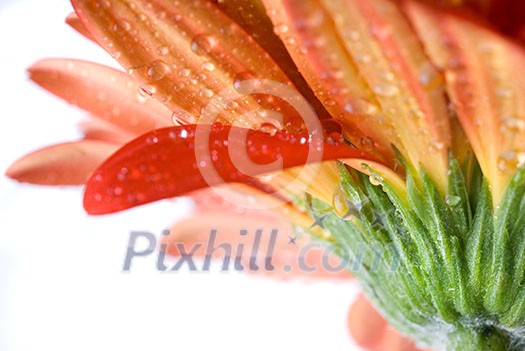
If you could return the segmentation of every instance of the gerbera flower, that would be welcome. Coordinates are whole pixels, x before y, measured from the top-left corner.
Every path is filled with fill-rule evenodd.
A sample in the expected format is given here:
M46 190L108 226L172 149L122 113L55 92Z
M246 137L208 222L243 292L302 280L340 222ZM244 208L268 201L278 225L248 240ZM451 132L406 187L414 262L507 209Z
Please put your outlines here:
M468 14L447 12L413 1L392 2L387 0L297 1L104 1L72 0L76 12L67 22L108 51L132 76L86 62L47 60L30 68L32 79L52 92L106 120L86 127L87 140L46 148L19 160L7 173L18 180L47 184L79 184L88 179L83 204L90 214L105 214L227 182L243 183L249 187L235 188L263 207L278 207L278 214L265 218L248 209L241 216L272 222L284 217L333 247L340 256L350 259L367 295L390 323L425 346L450 349L507 350L523 342L525 296L520 288L525 278L522 234L525 222L519 215L523 206L525 147L520 141L525 131L525 82L514 73L525 69L525 54L518 44L502 37L478 18ZM403 348L399 335L382 333L386 323L377 316L372 328L381 330L382 339L355 327L371 309L361 299L351 314L350 324L361 344L377 349ZM476 6L506 32L519 37L523 24L520 18L506 22L486 9L509 9L497 2ZM174 255L181 254L169 244L190 239L182 228L173 230L163 249ZM222 216L251 205L229 193L222 196L234 202L233 208L221 204ZM217 221L217 208L206 203L215 198L209 191L198 203ZM145 132L112 154L116 147ZM301 172L294 167L313 162ZM82 154L81 166L72 161Z

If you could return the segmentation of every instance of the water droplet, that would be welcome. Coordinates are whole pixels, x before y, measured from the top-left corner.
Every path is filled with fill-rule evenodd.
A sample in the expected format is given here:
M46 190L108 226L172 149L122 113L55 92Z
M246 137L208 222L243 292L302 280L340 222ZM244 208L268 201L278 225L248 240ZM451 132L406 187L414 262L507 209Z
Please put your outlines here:
M171 117L172 123L176 125L180 124L180 122L187 123L196 123L196 118L188 112L184 110L180 109L179 109L172 112Z
M442 74L435 69L431 64L427 62L427 63L423 64L419 71L418 80L424 87L428 89L432 89L437 87L443 85L444 81Z
M207 63L203 63L201 67L204 70L210 72L214 71L215 67L215 65L214 64L210 62L205 62Z
M501 118L501 120L504 124L505 127L513 131L521 131L525 130L525 120L514 118L511 116L505 116Z
M191 73L191 71L190 70L186 68L183 68L178 71L178 75L181 77L189 77Z
M398 87L395 85L387 83L379 83L374 86L373 91L377 94L381 96L391 97L397 95L399 91Z
M274 30L275 34L280 35L280 34L284 34L288 32L289 28L287 24L277 24L276 26L275 24Z
M356 99L350 102L349 102L344 105L344 110L349 113L353 115L372 115L378 112L378 108L374 105L365 100L361 99Z
M373 149L374 143L372 139L368 137L361 137L359 140L359 147L364 150L369 150Z
M278 131L278 129L273 123L265 122L266 123L262 123L258 130L271 136L275 136Z
M525 152L521 152L517 154L518 167L523 167L525 164Z
M145 97L150 96L148 97L153 97L156 91L156 89L154 86L143 84L141 84L138 91L141 96Z
M217 42L215 38L211 36L205 34L201 34L194 37L191 43L191 47L192 51L199 55L203 55L211 53L216 46Z
M130 31L132 27L130 23L124 20L119 20L114 23L112 28L115 33L122 33Z
M499 171L509 174L513 173L517 164L517 159L515 151L507 150L505 151L504 151L499 155L497 164Z
M448 194L447 196L446 194L446 204L450 206L455 206L459 204L461 200L462 199L458 196Z
M234 80L233 85L235 89L241 93L243 93L244 88L248 88L252 86L256 89L257 87L257 83L255 75L251 72L249 71L245 71L238 74L234 77ZM243 83L243 82L247 80L254 80L253 82L249 84Z
M443 150L443 149L445 145L443 142L435 140L432 140L430 144L430 151L436 151Z
M338 188L333 195L332 202L332 206L335 213L342 219L346 220L350 220L352 217L350 213L350 208L347 196L341 188Z
M369 180L372 185L377 186L382 184L382 180L378 175L372 174L369 176Z
M157 50L157 54L161 56L164 56L168 54L169 52L169 48L166 46L160 46Z
M166 76L171 70L169 66L164 62L160 60L157 60L153 62L147 67L146 75L147 73L148 78L154 81L156 81L160 80Z
M212 90L206 88L202 88L199 92L199 96L207 98L209 98L213 97L214 93Z
M328 99L324 101L325 106L330 106L328 107L334 106L336 105L336 101L332 99Z

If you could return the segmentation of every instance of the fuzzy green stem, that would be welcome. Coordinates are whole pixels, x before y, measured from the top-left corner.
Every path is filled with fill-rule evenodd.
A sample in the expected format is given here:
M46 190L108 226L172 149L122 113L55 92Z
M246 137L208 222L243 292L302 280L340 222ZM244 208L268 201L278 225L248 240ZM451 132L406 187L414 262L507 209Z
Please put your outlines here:
M449 340L450 342L447 348L447 351L453 351L457 350L466 351L505 351L514 350L512 341L508 335L495 328L489 327L478 329L460 327L453 332L449 334Z

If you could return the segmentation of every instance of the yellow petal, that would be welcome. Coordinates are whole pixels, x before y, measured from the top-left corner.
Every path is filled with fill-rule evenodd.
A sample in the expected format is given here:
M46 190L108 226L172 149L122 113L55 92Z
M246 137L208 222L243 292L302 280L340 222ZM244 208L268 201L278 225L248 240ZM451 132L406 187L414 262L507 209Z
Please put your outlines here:
M390 159L394 160L394 153L390 146L394 144L413 164L423 166L432 176L442 191L446 189L447 150L451 144L449 120L442 77L426 56L409 24L397 5L389 1L380 0L304 1L290 1L264 0L265 5L277 31L297 65L329 112L350 128L356 127L372 139ZM350 134L350 139L357 144L371 144L366 138L355 141Z
M521 72L525 72L525 53L522 48L467 18L455 16L415 2L408 2L407 11L433 60L445 71L448 91L459 119L476 155L485 176L490 182L494 203L498 203L509 180L516 172L517 167L525 162L525 79Z

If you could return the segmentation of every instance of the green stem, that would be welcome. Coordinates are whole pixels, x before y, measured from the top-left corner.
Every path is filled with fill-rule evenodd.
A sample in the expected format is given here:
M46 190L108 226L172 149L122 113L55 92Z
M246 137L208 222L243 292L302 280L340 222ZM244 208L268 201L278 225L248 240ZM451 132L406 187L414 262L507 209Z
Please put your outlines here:
M449 344L446 351L453 351L457 350L466 351L507 351L514 350L514 346L510 337L502 331L492 327L488 327L481 329L476 329L460 327L453 332L449 334Z

